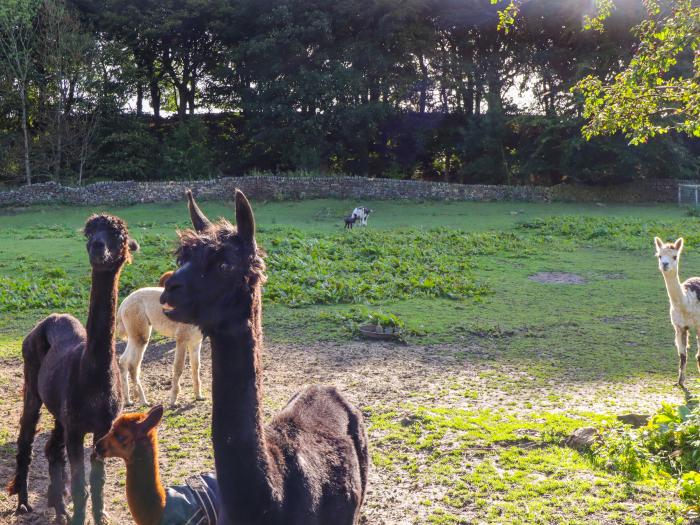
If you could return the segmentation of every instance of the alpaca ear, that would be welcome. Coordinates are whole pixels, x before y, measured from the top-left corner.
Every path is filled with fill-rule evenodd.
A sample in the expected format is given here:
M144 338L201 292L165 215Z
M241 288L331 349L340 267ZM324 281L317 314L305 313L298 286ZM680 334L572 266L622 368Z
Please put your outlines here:
M236 220L237 230L242 239L249 244L255 244L255 221L251 205L245 196L240 190L236 189L235 199L236 205Z
M188 189L186 193L188 200L188 207L191 219L193 226L197 232L202 232L206 229L211 226L211 223L207 217L203 213L195 202L192 192Z
M140 250L140 246L137 241L130 237L129 237L127 242L128 244L129 251L132 253L137 252Z
M663 242L659 237L655 237L654 240L656 248L660 250L661 249L663 248Z
M162 405L157 405L152 408L148 411L146 418L139 422L138 425L139 432L145 435L159 424L164 414L164 410Z
M165 284L169 278L173 275L174 271L168 271L164 273L163 273L161 277L160 276L159 285L161 287L165 287Z
M674 244L674 249L678 251L681 251L683 247L684 243L684 239L681 237L676 240Z

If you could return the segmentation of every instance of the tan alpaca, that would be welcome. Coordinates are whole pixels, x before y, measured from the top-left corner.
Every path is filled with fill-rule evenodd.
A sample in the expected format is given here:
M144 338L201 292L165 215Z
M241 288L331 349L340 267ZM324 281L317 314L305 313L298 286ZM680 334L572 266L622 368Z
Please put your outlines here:
M655 236L656 255L659 261L659 267L664 278L670 302L670 316L675 332L675 343L679 357L679 367L678 384L684 388L690 330L695 329L698 346L698 351L696 359L700 370L700 313L700 278L696 277L691 278L681 283L679 277L679 261L683 246L683 238L679 238L673 243L665 243L659 238Z
M149 287L136 290L125 299L120 306L117 315L117 336L127 340L127 346L119 361L124 396L127 404L131 404L129 389L129 375L136 386L141 404L148 404L140 379L141 363L153 329L160 334L175 339L176 345L170 399L171 404L175 404L180 390L179 382L183 371L186 351L188 351L196 400L203 399L200 383L200 354L202 339L202 334L196 326L172 321L164 315L159 300L164 289L160 287Z

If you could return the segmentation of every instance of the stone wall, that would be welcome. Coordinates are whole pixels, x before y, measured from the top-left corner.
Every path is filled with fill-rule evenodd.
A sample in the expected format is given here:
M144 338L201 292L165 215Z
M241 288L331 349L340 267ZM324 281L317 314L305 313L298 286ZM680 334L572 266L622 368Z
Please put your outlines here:
M199 199L230 199L236 186L253 199L262 200L312 199L317 198L341 198L359 200L403 199L414 200L495 200L543 201L547 199L547 188L527 186L466 185L388 179L374 179L362 177L302 177L248 176L196 181L154 182L103 182L76 188L50 183L21 187L14 191L0 192L0 206L57 203L85 205L129 204L142 202L181 201L186 188L190 188Z
M351 199L357 201L391 199L465 201L524 201L541 202L553 200L587 202L675 202L677 189L676 180L657 180L636 182L632 184L608 187L596 187L561 185L549 188L538 186L469 185L404 180L341 176L319 178L313 177L246 176L197 181L150 182L102 182L75 188L51 183L20 187L13 191L0 192L0 206L25 206L35 204L109 205L182 200L185 188L191 188L197 197L204 200L230 199L236 186L254 200L273 200L331 198Z
M626 184L606 186L593 186L562 184L550 188L549 195L552 201L577 202L639 203L677 203L678 187L678 181L674 179L646 179ZM692 183L693 181L685 181Z

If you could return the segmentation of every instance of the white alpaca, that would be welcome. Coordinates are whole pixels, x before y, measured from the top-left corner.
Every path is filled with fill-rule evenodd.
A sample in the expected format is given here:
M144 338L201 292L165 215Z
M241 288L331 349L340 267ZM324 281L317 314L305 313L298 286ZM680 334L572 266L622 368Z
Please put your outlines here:
M129 389L129 375L135 384L142 404L148 404L140 379L141 363L153 329L162 335L174 338L176 343L170 399L171 404L176 403L180 388L179 381L183 371L186 351L188 351L196 400L203 400L200 383L200 355L202 335L197 326L174 322L163 314L160 296L163 291L163 287L149 287L136 290L125 299L120 306L117 315L117 336L127 340L127 346L119 361L123 389L127 404L131 404Z
M679 271L678 264L684 241L681 237L673 243L665 243L655 236L656 255L659 261L659 267L664 278L670 302L670 316L675 332L675 343L679 358L679 366L678 385L684 387L690 330L695 330L698 347L696 358L700 371L700 339L698 335L700 331L700 278L696 277L691 278L681 283L679 277Z

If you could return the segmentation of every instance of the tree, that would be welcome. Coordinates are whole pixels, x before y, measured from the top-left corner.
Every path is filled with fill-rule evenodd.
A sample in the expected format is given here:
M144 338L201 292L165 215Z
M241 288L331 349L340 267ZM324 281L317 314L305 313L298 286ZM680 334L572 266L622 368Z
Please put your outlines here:
M30 150L28 124L27 91L33 65L32 56L36 42L34 26L41 0L4 0L0 5L0 56L3 60L2 64L10 71L14 78L19 92L20 102L20 116L24 145L24 164L26 181L27 185L32 183L32 172L30 162Z
M700 138L700 6L696 0L643 0L647 17L633 29L639 41L632 57L624 69L610 78L608 69L603 75L589 75L579 81L573 90L583 95L584 105L583 113L587 121L583 128L584 136L610 135L621 132L635 145L645 143L651 138L674 130ZM584 29L603 32L607 22L614 14L618 6L629 7L624 0L594 0L595 10L586 16ZM516 19L522 6L527 4L528 0L510 0L500 14L499 28L507 32L516 25ZM506 4L506 0L490 0L494 4Z
M639 38L639 43L634 55L625 69L610 80L589 75L578 84L578 90L583 94L585 101L584 115L588 120L583 130L586 137L621 132L634 144L646 143L651 137L673 131L677 131L700 138L700 6L691 0L646 0L648 18L636 27L636 32ZM593 25L598 28L615 6L607 0L601 6L603 11Z
M65 160L66 141L82 139L83 132L95 135L92 130L77 128L68 136L67 123L72 115L72 111L83 90L87 89L93 69L93 55L95 42L89 34L83 32L79 22L67 8L62 0L43 0L39 16L39 40L37 61L41 63L41 69L46 92L51 102L50 116L47 120L48 139L50 140L52 152L51 164L54 181L59 183ZM97 121L88 117L84 122L95 126Z

